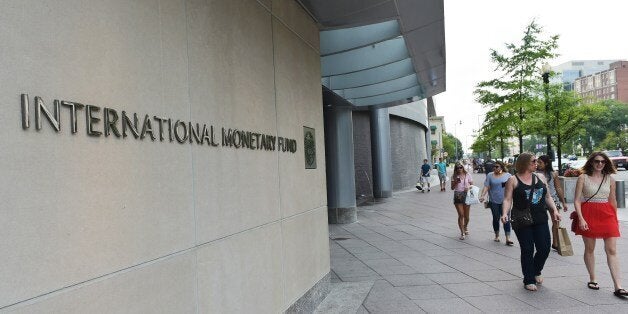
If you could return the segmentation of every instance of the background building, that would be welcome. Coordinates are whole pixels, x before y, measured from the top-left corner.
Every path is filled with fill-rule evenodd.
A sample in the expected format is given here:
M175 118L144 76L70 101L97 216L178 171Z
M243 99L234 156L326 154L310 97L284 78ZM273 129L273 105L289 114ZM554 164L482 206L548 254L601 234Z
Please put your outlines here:
M579 96L583 98L585 103L592 103L601 100L611 99L626 103L628 103L628 61L617 61L610 64L608 69L589 75L576 79L574 83L574 90Z
M445 127L444 116L433 116L429 117L429 121L431 136L431 143L435 143L435 147L438 154L433 154L432 158L434 161L438 161L438 158L443 157L443 134L446 132Z
M556 66L552 67L552 70L558 74L552 77L551 82L554 83L562 83L566 91L567 90L573 90L573 84L577 78L593 74L608 69L609 65L618 60L575 60L566 62Z

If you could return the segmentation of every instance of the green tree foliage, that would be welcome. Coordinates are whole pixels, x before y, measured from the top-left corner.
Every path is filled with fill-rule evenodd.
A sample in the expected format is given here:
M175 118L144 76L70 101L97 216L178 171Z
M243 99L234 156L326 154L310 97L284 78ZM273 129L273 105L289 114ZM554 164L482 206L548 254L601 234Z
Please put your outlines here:
M573 91L565 91L561 84L543 85L545 84L537 84L536 100L530 108L530 113L525 122L525 128L536 134L547 136L550 135L552 139L552 145L557 148L556 152L559 157L559 164L561 163L562 147L564 143L569 142L576 137L581 136L586 133L585 123L590 119L603 113L604 109L602 106L595 104L590 105L582 104L580 99Z
M603 109L592 115L588 121L584 123L584 127L586 130L586 134L582 134L579 141L584 147L587 152L591 152L595 149L616 149L616 146L611 147L603 146L602 142L608 137L610 132L614 132L616 136L625 132L628 126L628 104L619 102L614 100L606 100L596 103Z
M513 136L518 136L520 149L523 149L523 136L529 134L523 122L531 106L535 101L533 90L539 79L538 69L543 61L558 56L554 51L558 47L557 43L559 36L555 35L546 40L540 39L542 28L533 21L526 28L520 43L512 43L506 44L507 53L503 54L495 50L491 50L491 59L495 66L495 70L498 75L497 78L479 83L475 92L476 100L490 110L493 119L500 118L499 122L492 121L492 127L499 127L499 129L486 133L507 138ZM488 114L485 122L490 122L491 118Z
M625 152L628 148L628 130L624 130L619 133L612 131L607 134L604 140L600 142L596 149L597 150L613 150L617 149Z
M461 142L455 137L451 134L447 133L443 133L443 148L447 154L449 160L455 161L461 159L463 155L463 150ZM458 153L456 157L456 142L457 144L457 151Z

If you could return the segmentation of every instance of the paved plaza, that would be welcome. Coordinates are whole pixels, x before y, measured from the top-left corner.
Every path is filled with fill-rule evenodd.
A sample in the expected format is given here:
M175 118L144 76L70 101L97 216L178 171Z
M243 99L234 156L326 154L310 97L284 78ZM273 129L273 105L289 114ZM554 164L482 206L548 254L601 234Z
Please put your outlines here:
M357 224L329 225L333 291L318 309L319 313L436 313L527 312L560 313L628 313L628 302L613 295L613 288L601 240L596 247L597 276L601 289L597 291L586 288L588 277L582 258L583 246L581 238L570 233L575 255L565 258L552 250L543 271L545 281L536 292L524 291L519 259L519 246L513 231L514 247L507 247L501 231L501 242L494 242L490 210L480 205L472 205L469 229L470 235L464 240L459 240L456 212L452 202L453 193L448 188L447 192L439 192L437 187L429 193L422 193L416 190L395 193L393 197L367 206L359 207ZM621 263L624 287L628 289L628 222L621 221L621 230L623 237L618 240L618 252ZM479 186L484 182L484 174L474 174L474 183ZM570 227L569 213L563 213L563 226Z

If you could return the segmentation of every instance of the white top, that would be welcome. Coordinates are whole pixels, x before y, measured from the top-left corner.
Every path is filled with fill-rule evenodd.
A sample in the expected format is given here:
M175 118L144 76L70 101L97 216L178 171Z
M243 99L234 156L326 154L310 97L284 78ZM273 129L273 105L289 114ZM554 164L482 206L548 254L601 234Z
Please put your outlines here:
M586 200L595 195L591 200L607 200L610 194L610 175L606 175L600 187L599 183L592 182L590 176L584 174L584 181L582 193L582 197ZM599 186L599 191L597 190Z

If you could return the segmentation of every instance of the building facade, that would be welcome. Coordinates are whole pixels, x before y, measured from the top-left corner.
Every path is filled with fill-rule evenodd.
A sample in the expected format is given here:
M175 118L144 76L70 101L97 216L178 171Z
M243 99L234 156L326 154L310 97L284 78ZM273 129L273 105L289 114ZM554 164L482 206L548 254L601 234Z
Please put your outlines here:
M370 169L370 188L374 197L390 197L393 190L408 187L429 142L425 109L421 99L445 91L443 0L396 2L380 0L364 4L353 1L233 0L36 1L0 1L0 102L5 110L0 113L2 159L0 225L0 313L255 313L310 312L330 290L329 222L350 222L356 206L354 141L370 150L363 167ZM348 36L359 41L334 41L333 30L342 33L345 28L376 36Z
M581 97L585 103L591 103L602 100L616 100L621 102L628 103L628 61L617 61L610 64L608 69L586 76L576 79L574 83L574 91Z
M558 75L552 77L551 82L554 83L562 83L565 90L574 90L574 81L578 78L600 72L608 69L610 64L618 60L575 60L566 62L556 66L552 67L552 71Z
M433 153L432 155L433 161L438 161L438 158L444 158L443 134L446 132L445 127L444 116L433 116L429 118L429 122L431 135L431 142L433 149Z

